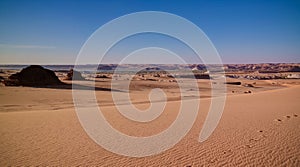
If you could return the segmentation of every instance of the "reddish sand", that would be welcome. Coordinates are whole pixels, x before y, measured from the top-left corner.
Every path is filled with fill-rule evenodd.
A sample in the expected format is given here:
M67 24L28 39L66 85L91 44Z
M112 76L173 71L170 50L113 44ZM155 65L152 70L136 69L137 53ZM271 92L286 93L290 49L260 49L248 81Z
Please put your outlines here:
M193 128L181 141L172 148L160 154L142 158L133 158L118 155L105 150L91 140L82 128L74 111L70 89L63 89L32 88L24 87L0 87L0 94L0 166L199 166L203 165L210 166L300 166L300 102L300 86L283 84L276 89L266 88L266 82L256 83L265 88L239 88L230 85L224 113L219 124L213 134L203 143L198 143L198 137L209 107L210 99L206 98L201 99L201 108ZM179 102L171 92L166 93L176 99L169 102L163 114L156 120L148 124L139 124L125 119L111 105L109 92L97 91L98 100L107 106L103 108L103 113L115 128L130 135L139 136L153 135L167 128L175 118L178 112ZM133 92L132 97L133 101L142 101L136 104L138 108L145 108L145 99L138 97L147 97L145 92ZM252 89L252 94L245 94L241 93L245 89ZM229 93L233 90L240 93Z

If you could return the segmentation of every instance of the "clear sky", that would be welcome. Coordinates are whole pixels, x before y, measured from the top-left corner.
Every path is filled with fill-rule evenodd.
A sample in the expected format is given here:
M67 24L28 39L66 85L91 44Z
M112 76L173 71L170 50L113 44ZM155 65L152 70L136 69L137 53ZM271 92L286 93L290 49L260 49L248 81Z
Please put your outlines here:
M162 11L172 13L178 15L187 19L199 26L207 35L216 47L224 63L252 63L275 62L291 62L300 63L300 1L292 0L284 0L280 1L272 0L244 0L230 1L217 0L219 1L207 0L203 1L197 0L193 1L141 0L107 1L87 1L33 0L29 1L15 0L0 0L0 64L73 64L81 47L91 34L102 25L111 20L126 14L141 11ZM125 42L123 48L129 48L142 42L142 46L147 46L151 47L154 41L160 41L162 47L167 44L177 46L177 42L169 42L166 37L158 37L154 35L151 37L146 35L142 38L138 36ZM116 55L122 53L121 49L110 54L107 60L113 62ZM182 54L188 54L187 51ZM174 47L178 49L182 47Z

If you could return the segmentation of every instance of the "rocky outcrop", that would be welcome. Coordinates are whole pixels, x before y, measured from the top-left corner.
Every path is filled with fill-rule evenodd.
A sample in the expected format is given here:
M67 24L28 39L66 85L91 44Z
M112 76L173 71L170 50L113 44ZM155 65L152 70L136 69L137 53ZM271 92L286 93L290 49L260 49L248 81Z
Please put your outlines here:
M12 74L8 79L4 81L4 84L7 86L29 86L34 87L52 85L59 85L63 84L58 78L52 70L46 69L41 66L37 65L32 65L20 70L22 71L15 74Z
M71 69L67 74L67 78L66 76L65 80L85 80L84 76L83 78L81 74L81 73L75 70Z

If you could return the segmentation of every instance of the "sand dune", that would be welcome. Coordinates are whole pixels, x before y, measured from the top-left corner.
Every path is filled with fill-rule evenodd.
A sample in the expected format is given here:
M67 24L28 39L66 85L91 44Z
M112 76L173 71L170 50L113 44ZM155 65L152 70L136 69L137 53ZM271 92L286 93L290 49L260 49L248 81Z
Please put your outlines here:
M289 86L285 88L258 92L251 94L241 94L228 96L223 116L217 128L209 139L202 143L198 143L198 137L209 107L210 99L201 99L201 107L195 124L187 136L172 148L158 155L141 158L134 158L117 155L102 148L92 141L81 127L72 105L70 90L47 91L39 88L19 88L1 87L1 110L9 108L6 112L0 112L0 137L0 166L7 166L73 166L77 165L88 166L212 166L244 166L248 165L255 166L300 166L300 160L300 109L300 86ZM171 101L162 115L156 120L148 124L140 124L123 118L114 107L102 107L104 115L115 128L130 135L141 136L152 135L158 133L169 126L175 118L178 112L179 101ZM9 105L5 100L8 96L6 92L14 92L16 101L23 96L30 91L31 95L18 101L23 101L23 105L19 103ZM137 107L144 108L146 104L137 104ZM43 94L38 101L37 94ZM53 106L60 106L52 111ZM27 108L22 107L27 104ZM57 101L58 96L61 100Z

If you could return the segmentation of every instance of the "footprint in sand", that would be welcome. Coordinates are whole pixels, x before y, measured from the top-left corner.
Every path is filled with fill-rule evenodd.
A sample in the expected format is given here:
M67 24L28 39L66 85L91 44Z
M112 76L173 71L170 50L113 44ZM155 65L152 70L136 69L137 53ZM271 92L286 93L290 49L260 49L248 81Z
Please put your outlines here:
M209 160L209 163L214 163L218 161L218 159L216 158Z
M261 137L264 138L265 138L267 137L268 136L263 133L264 131L262 130L258 130L259 133L261 133Z
M230 148L229 150L223 151L223 154L231 154L233 152Z
M244 146L247 148L252 148L254 146L247 144Z
M265 131L261 130L258 130L256 131L262 134L262 136L261 134L259 138L251 138L249 139L249 143L244 145L243 147L246 148L251 148L255 146L253 144L261 140L262 140L262 139L267 137L263 132ZM278 118L279 119L275 119L274 121L279 122L283 122L283 120ZM285 118L290 119L293 117L289 115L286 115ZM295 117L298 117L298 115L296 114L292 115ZM226 151L224 151L224 154L226 154Z
M289 119L293 116L288 115L286 115L285 118ZM298 115L296 114L292 115L295 117L298 117ZM275 119L280 122L281 121L283 120L280 119Z
M255 146L253 145L261 139L256 138L252 138L248 140L248 144L246 144L242 147L247 148L251 148Z
M248 142L256 142L260 140L256 138L252 138L248 140L250 141Z
M298 115L296 114L291 115L293 116L289 115L284 116L284 118L286 118L288 120L292 118L293 117L298 117ZM277 122L282 122L284 120L278 118L278 119L273 120Z
M257 132L261 134L260 137L256 138L250 138L248 144L246 144L242 147L246 148L250 148L254 147L254 143L259 142L257 141L264 140L262 139L268 137L265 135L263 130L257 130ZM275 119L274 121L279 122L283 122L283 120L278 118L279 119ZM286 115L285 118L290 119L293 117L289 115ZM298 115L296 114L292 115L295 117L298 117ZM226 151L224 151L224 154L226 154Z
M246 144L242 147L247 148L251 148L255 146L255 142L256 143L262 140L267 137L267 136L262 133L265 131L261 130L258 130L256 131L262 135L260 135L254 138L250 138L248 141L248 144Z

